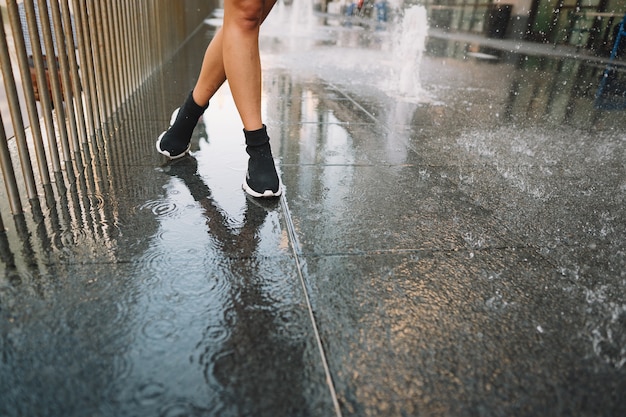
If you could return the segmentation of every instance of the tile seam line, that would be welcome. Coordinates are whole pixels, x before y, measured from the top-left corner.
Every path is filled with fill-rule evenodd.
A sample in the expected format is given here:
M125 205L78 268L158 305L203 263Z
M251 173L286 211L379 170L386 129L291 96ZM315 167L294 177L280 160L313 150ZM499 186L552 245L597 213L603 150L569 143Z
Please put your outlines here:
M381 124L382 128L389 134L390 130L386 124L377 119L377 118L349 95L337 86L331 83L330 82L329 87L335 90L342 95L356 106L362 111L371 119L377 124Z
M377 117L366 109L358 102L354 99L347 93L334 84L330 83L329 87L334 89L340 94L344 96L347 100L351 102L367 115L376 124L380 124L382 128L387 134L391 133L391 130L388 125L377 118ZM412 146L410 142L406 140L400 140L405 144L409 150L416 154L419 154L416 149Z
M334 257L351 257L368 256L391 255L432 254L457 254L474 252L475 253L484 253L504 251L528 250L536 252L537 247L534 245L527 245L521 244L519 245L509 245L480 248L440 249L417 248L413 249L377 249L355 252L316 252L302 253L303 257L319 258Z
M428 254L441 254L471 252L477 252L477 253L508 250L521 250L528 249L536 252L538 248L535 244L528 244L496 246L482 248L446 249L413 248L411 249L377 249L355 252L312 252L306 253L302 252L298 244L293 244L299 248L292 251L300 257L310 257L314 258L335 257L369 256L384 255ZM75 266L118 265L142 265L141 261L131 260L122 260L119 261L71 262L73 261L61 262L45 262L41 264L46 267L65 266ZM230 260L254 260L260 258L251 256L235 257L224 258ZM281 254L276 256L263 256L262 259L276 259L281 258ZM559 245L563 247L579 247L576 245ZM179 262L186 263L186 259ZM290 239L294 239L293 238L290 232Z
M379 124L382 128L387 134L391 133L391 130L388 125L377 118L377 117L366 109L358 102L347 93L345 92L337 86L331 83L329 87L334 89L340 94L344 96L347 100L351 102L367 115L375 124ZM409 150L418 155L419 154L409 141L404 139L400 141L405 144ZM430 164L425 165L430 167ZM437 167L438 165L433 166Z
M292 243L292 248L299 280L303 290L304 297L319 353L321 358L328 388L330 392L336 417L342 417L342 414L330 369L315 317L308 293L300 260L301 253L299 241L298 241L290 211L286 199L284 192L280 198L281 205L287 228L288 236Z

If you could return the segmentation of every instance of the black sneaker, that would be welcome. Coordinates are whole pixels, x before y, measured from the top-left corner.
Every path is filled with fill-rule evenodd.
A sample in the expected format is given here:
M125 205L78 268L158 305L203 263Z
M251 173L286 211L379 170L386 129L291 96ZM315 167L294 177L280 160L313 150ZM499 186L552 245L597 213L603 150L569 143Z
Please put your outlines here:
M166 156L170 159L177 159L182 157L189 152L191 145L191 137L194 129L200 118L208 106L200 106L195 103L191 92L184 104L173 112L168 130L162 133L158 138L156 142L156 148L158 152Z
M243 188L245 192L254 197L277 197L281 195L282 191L282 185L279 177L277 173L265 125L261 129L254 131L243 131L246 139L246 151L249 156L248 167Z

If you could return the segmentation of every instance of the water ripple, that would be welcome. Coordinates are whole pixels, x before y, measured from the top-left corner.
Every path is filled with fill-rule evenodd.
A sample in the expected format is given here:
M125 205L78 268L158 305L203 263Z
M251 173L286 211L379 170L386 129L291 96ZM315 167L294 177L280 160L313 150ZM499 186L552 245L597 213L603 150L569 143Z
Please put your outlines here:
M152 290L156 289L160 287L163 281L162 277L157 274L150 273L146 274L142 274L143 278L140 282L141 286L144 290Z
M131 374L133 369L132 364L126 357L119 352L112 357L112 364L113 376L112 380L121 381L125 380Z
M154 404L159 402L166 390L165 386L158 382L149 382L139 386L135 395L135 398L140 405L145 406Z
M174 251L166 251L156 247L144 253L138 261L143 271L155 271L157 272L169 270L180 267L180 256Z
M206 328L204 332L203 339L203 344L220 344L224 342L229 338L231 333L230 329L225 326L216 324L217 325L211 325Z
M171 217L175 213L182 209L175 203L171 201L165 201L160 199L158 200L151 200L146 202L138 208L141 210L151 210L154 215L161 217Z
M142 328L142 333L147 339L156 341L165 340L174 340L178 338L178 327L172 319L162 318L147 321Z
M61 250L67 248L75 250L85 246L90 247L91 240L89 230L87 227L79 226L54 231L50 236L50 240L54 243L55 248Z
M307 334L310 330L307 324L307 317L305 317L305 313L304 306L293 306L278 313L278 322L281 324L278 330L280 334L291 339L298 340L306 338Z
M197 415L193 406L188 404L177 403L179 404L174 404L168 405L162 408L159 412L159 417L186 417L193 416Z
M236 355L233 349L223 349L214 353L209 360L203 363L204 367L203 371L206 384L216 389L221 389L227 386L229 382L229 378L226 376L228 373L227 369L232 369L232 365Z
M86 197L89 199L91 210L94 211L104 209L106 202L104 196L98 193L93 193L95 194L90 194Z
M206 276L186 270L186 274L174 277L168 281L170 292L186 299L190 297L196 299L203 299L211 293L221 293L228 288L228 281L223 277L217 276L209 280Z

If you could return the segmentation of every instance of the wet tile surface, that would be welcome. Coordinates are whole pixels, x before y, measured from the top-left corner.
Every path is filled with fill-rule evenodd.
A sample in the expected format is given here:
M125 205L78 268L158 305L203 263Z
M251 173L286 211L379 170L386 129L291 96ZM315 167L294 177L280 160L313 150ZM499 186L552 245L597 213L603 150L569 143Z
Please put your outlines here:
M486 62L467 56L458 45L422 56L419 68L423 95L405 98L393 85L396 62L385 45L391 36L339 27L308 28L287 36L270 21L261 38L264 62L263 112L286 191L280 200L261 202L246 198L240 187L246 168L246 155L236 109L227 88L220 90L194 132L191 156L167 164L154 149L154 141L192 86L209 30L201 30L145 87L112 122L83 161L8 230L0 236L0 415L178 415L262 416L547 415L614 416L626 413L621 397L626 388L625 182L623 113L593 110L593 87L599 69L590 63L504 54L499 60Z
M564 328L582 328L585 324L585 311L576 307L585 303L583 294L563 287L550 265L534 253L523 250L480 251L476 256L464 251L450 253L416 252L398 255L332 256L309 258L308 269L322 335L327 342L331 367L334 371L345 415L557 415L614 415L622 407L614 401L624 384L623 377L614 367L593 359L592 347L581 334L566 332ZM589 390L596 393L592 400L588 395Z
M81 190L80 179L67 192L68 210L63 199L45 214L58 219L57 233L48 236L46 224L24 244L23 250L3 264L2 309L2 415L322 415L332 414L332 404L286 231L279 201L259 202L244 197L239 185L246 160L239 156L232 162L226 152L218 156L222 159L212 164L208 139L220 136L210 131L194 140L197 146L192 156L165 166L143 147L131 151L134 158L119 158L106 165L113 186L97 197ZM132 135L111 138L111 151L129 136L152 145L154 136L134 127ZM223 180L228 169L239 174Z

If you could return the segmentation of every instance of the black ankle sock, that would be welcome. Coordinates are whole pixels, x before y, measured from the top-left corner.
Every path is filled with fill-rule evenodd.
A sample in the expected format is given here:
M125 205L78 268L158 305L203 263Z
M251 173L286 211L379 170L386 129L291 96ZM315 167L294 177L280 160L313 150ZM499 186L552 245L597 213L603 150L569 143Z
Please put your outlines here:
M250 157L248 164L248 174L246 180L248 186L258 193L263 194L267 189L277 193L279 186L279 181L274 162L268 137L265 124L260 130L248 131L244 129L244 133L246 141L246 151Z
M161 149L169 152L171 156L179 155L187 149L189 145L193 131L199 119L207 108L208 104L205 106L201 106L195 103L192 90L184 103L180 108L177 116L174 122L170 127L161 140Z
M250 131L243 129L247 147L248 146L256 147L269 143L269 137L267 133L266 127L264 124L261 129Z

